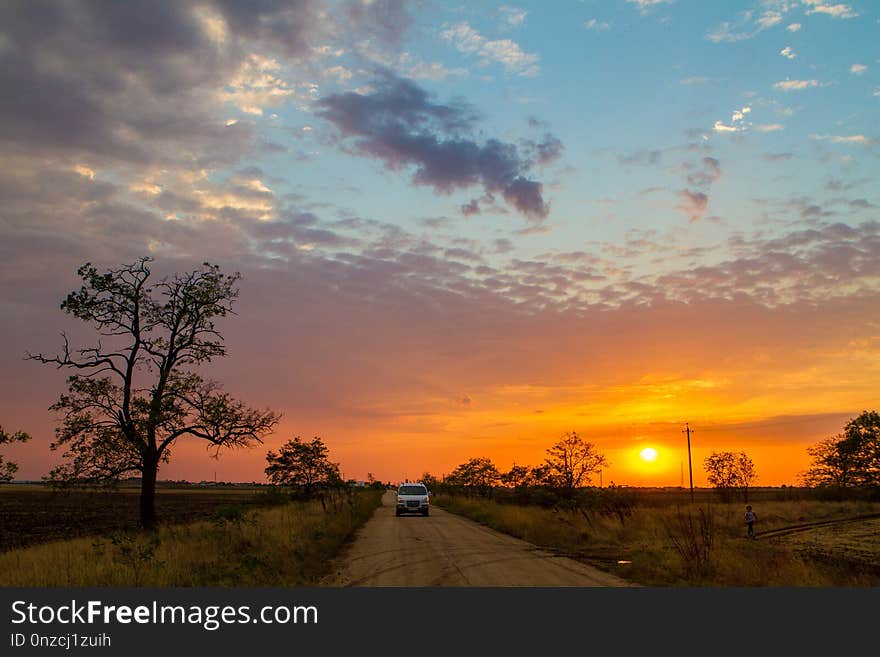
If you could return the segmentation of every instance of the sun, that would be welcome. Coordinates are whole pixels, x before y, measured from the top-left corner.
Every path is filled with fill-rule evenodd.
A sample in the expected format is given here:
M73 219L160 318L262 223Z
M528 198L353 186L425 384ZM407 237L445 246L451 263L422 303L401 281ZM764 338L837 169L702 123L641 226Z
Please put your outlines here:
M650 462L654 462L658 458L658 454L657 450L651 447L646 447L640 451L640 456L643 461Z

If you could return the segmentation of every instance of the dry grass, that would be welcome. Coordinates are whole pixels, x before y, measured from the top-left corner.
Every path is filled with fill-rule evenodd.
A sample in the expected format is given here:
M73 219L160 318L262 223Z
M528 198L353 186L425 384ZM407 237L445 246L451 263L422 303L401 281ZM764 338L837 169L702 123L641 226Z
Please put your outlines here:
M866 571L858 562L842 559L817 559L818 554L797 548L798 542L787 538L760 538L761 532L797 524L880 512L880 504L863 502L769 501L754 507L760 519L756 526L759 540L746 539L742 504L664 505L637 506L624 524L612 516L586 518L576 511L497 503L488 500L438 496L434 502L446 509L541 546L555 549L641 584L659 586L878 586L880 575ZM873 562L880 565L880 540L870 544L863 540L859 543L863 560L866 549L874 549ZM700 511L711 526L710 546L701 545ZM705 563L694 563L695 557L676 549L676 544L693 542L693 554L705 555Z
M293 503L266 509L244 510L239 507L228 507L215 514L213 520L163 527L155 534L125 533L99 538L84 538L53 542L0 554L0 586L75 587L92 586L293 586L314 585L328 570L331 560L378 505L381 493L367 490L340 504L336 512L325 512L319 502Z

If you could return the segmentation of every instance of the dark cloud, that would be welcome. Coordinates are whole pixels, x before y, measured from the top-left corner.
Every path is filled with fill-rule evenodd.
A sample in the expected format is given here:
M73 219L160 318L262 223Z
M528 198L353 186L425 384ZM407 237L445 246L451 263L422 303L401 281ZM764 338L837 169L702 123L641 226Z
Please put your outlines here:
M317 0L213 0L213 5L224 17L234 35L252 40L270 44L290 56L301 56L309 50L314 31L319 24L322 3Z
M243 121L226 126L222 96L253 53L282 58L289 64L313 58L315 46L372 36L388 41L400 40L410 22L404 3L396 0L352 1L334 11L322 0L207 0L196 2L54 0L12 0L0 4L0 39L3 61L0 72L0 147L37 156L87 159L90 163L206 167L229 165L250 154L287 152L286 146L259 137L252 122Z
M821 206L813 204L806 207L801 210L801 217L806 219L817 218L822 218L830 216L833 216L834 212L825 210Z
M493 240L494 252L500 254L505 254L513 250L514 246L511 240L504 238Z
M711 187L722 175L720 162L715 158L707 156L696 162L685 162L682 166L687 173L686 182L692 188L681 190L678 195L680 200L676 208L680 211L692 222L698 221L704 217L708 209L709 199L709 194Z
M788 233L777 238L746 240L737 237L732 245L739 254L737 258L712 265L705 265L659 277L655 282L669 297L691 300L747 296L754 301L770 306L797 302L825 300L846 295L843 285L871 289L873 279L880 274L880 223L866 222L854 227L842 223L822 224L817 227Z
M458 260L478 261L482 260L482 256L476 252L464 248L456 247L454 248L449 248L444 251L444 256L449 259Z
M662 152L659 150L652 150L648 151L640 151L624 156L620 156L618 159L621 165L633 165L652 166L660 164L662 157Z
M344 10L351 22L354 29L361 35L374 37L385 43L392 45L399 45L404 35L414 21L407 8L421 3L404 0L348 0L344 5Z
M420 219L419 223L429 228L435 229L446 228L450 226L451 222L450 218L443 216L438 217L428 217Z
M697 221L703 217L707 209L709 200L708 195L702 192L685 189L679 192L680 203L675 207L684 213L687 218L692 222Z
M351 92L326 96L317 102L318 114L333 123L339 130L344 140L348 140L360 154L381 160L390 170L414 166L413 184L432 187L437 193L448 194L456 190L482 185L487 194L500 194L504 200L531 221L538 222L547 216L549 208L542 195L542 184L527 178L530 162L520 155L515 145L491 139L479 144L473 136L477 117L474 111L462 103L438 104L433 102L426 91L411 81L400 78L388 72L381 72L373 83L374 91L363 94Z
M546 165L558 160L561 156L564 149L563 142L547 131L539 141L529 140L524 143L523 149L529 159L533 160L540 165Z
M698 166L687 176L687 180L690 185L703 189L709 186L721 177L721 170L720 163L717 159L710 157L704 157Z
M480 215L481 211L479 203L479 199L473 199L460 207L460 211L462 215L466 216Z
M50 2L28 1L3 3L0 7L0 39L4 44L4 64L0 69L0 84L4 90L0 102L0 141L5 147L33 154L92 158L104 161L184 161L205 164L236 159L253 136L248 125L225 126L213 112L209 95L219 88L239 61L237 47L217 48L201 25L191 3L113 2Z

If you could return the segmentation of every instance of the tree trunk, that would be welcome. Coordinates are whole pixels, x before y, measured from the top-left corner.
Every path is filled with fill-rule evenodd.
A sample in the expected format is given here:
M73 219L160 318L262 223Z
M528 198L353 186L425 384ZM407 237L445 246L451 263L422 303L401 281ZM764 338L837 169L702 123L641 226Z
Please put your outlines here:
M140 499L140 523L142 528L146 530L154 530L156 526L155 497L158 466L158 458L145 457L142 478L142 483Z

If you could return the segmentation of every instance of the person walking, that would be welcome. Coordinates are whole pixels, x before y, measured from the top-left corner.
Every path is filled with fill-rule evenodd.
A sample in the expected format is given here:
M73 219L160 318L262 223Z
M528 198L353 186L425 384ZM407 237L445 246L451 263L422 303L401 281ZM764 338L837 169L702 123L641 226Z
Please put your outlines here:
M747 527L747 536L751 539L755 539L754 523L756 522L757 516L753 509L751 505L747 505L746 508L745 516L744 516Z

